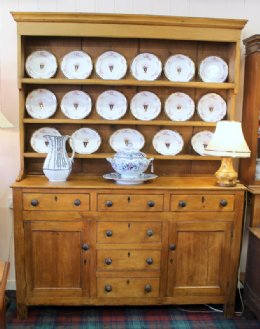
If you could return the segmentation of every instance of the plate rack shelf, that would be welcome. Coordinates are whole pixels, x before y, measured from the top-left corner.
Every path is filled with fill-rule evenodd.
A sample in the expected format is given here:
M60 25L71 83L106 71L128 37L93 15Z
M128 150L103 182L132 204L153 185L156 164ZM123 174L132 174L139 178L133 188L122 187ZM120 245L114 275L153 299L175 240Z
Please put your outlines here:
M14 18L18 23L18 69L19 73L18 82L20 94L21 170L18 180L29 174L41 175L43 162L45 155L34 152L29 142L34 131L42 127L55 127L62 134L70 134L82 127L89 127L97 130L102 140L101 146L95 153L88 155L77 154L73 168L73 174L98 175L111 170L110 164L104 159L113 152L108 139L115 130L128 127L139 130L144 136L146 141L142 151L155 159L155 170L158 175L210 175L219 167L219 158L199 156L192 148L191 139L194 134L203 130L214 131L216 123L203 121L196 112L190 120L181 122L170 120L164 112L164 104L167 97L174 92L184 92L194 100L196 106L200 98L207 93L216 93L222 96L227 104L227 114L225 119L233 121L236 117L236 106L240 71L240 31L245 22L241 20L232 20L218 19L212 20L171 17L119 15L120 22L115 22L111 15L67 14L46 14L43 21L41 14L31 13L13 13ZM196 72L192 82L173 82L168 80L163 73L156 81L138 81L132 77L130 68L131 62L136 55L145 52L154 53L164 64L171 55L182 54L190 57L195 62ZM25 109L26 98L29 93L38 88L50 89L58 99L58 109L50 119L38 120L30 117ZM96 113L95 102L99 94L110 89L121 91L128 99L128 109L126 115L119 120L104 120ZM25 59L35 50L49 50L57 58L58 68L54 77L49 79L34 79L29 77L25 70ZM126 76L119 80L103 80L95 72L95 62L99 55L108 50L113 50L122 54L127 60L128 68ZM138 91L152 91L160 98L162 106L161 114L155 120L145 121L135 119L129 109L130 100ZM65 78L60 67L63 56L74 50L82 50L89 54L94 64L93 70L89 78L81 80ZM81 120L70 120L61 112L60 105L63 95L71 90L83 90L91 96L93 106L89 116ZM198 74L199 63L206 57L212 55L219 56L227 62L229 69L228 80L223 83L206 83L201 80ZM152 138L161 129L175 130L183 136L184 146L181 152L175 156L160 155L153 149ZM92 164L96 159L98 168Z

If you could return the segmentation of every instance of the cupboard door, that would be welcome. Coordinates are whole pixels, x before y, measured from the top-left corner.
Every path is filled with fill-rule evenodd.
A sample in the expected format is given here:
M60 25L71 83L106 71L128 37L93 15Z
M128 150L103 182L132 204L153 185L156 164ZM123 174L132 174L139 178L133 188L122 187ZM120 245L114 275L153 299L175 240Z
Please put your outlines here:
M70 222L54 221L50 222L44 221L32 221L25 223L26 265L26 277L28 293L34 297L53 296L58 297L75 296L89 296L89 268L90 262L88 238L88 224L81 222Z
M170 228L169 243L168 274L168 296L180 296L184 295L197 296L210 296L214 295L223 296L225 295L228 283L228 267L230 260L230 256L232 224L227 222L176 222L171 224Z

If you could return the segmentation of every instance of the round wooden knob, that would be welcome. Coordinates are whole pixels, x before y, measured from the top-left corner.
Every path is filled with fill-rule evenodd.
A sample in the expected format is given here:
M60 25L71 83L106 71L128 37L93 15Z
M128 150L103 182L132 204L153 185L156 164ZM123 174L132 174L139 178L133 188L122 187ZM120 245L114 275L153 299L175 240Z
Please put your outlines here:
M111 237L113 234L112 230L108 230L107 229L106 234L107 237Z
M152 235L153 237L154 233L152 229L148 229L147 232L147 236L151 237Z
M152 208L153 207L155 206L155 202L151 200L147 202L148 207Z
M106 266L107 265L111 265L112 263L112 259L110 258L106 258L105 261Z
M80 206L81 202L80 199L75 199L74 202L75 207L76 206Z
M150 292L152 291L152 287L151 284L146 284L144 288L145 292L149 293Z
M153 263L153 259L150 257L146 259L146 263L149 265L152 265Z
M33 199L32 201L31 199L31 205L34 207L38 206L39 202L37 199Z
M89 245L87 244L83 244L82 247L83 250L85 251L89 250Z
M186 201L182 200L180 201L179 202L179 206L183 208L184 206L185 208L187 204Z
M113 203L111 200L107 200L109 201L106 201L105 205L108 207L112 207Z
M171 248L169 249L173 251L176 250L176 244L170 244L169 248Z
M228 203L227 200L223 199L220 201L220 205L223 207L226 207Z

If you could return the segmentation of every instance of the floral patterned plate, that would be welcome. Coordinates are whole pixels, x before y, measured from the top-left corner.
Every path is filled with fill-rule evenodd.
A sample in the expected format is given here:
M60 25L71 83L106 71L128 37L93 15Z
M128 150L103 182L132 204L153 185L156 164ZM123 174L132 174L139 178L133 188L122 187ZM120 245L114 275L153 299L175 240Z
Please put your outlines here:
M32 118L39 119L46 119L52 116L55 112L57 108L57 101L56 97L54 93L47 89L35 89L28 94L26 98L25 106L28 113Z
M160 154L165 155L175 155L181 152L182 148L183 150L184 142L182 137L177 131L165 129L164 130L160 130L154 137L152 142L153 144L154 149Z
M151 53L141 53L136 56L133 60L130 67L131 73L135 79L140 80L152 81L157 79L161 75L162 69L162 64L159 58L155 55Z

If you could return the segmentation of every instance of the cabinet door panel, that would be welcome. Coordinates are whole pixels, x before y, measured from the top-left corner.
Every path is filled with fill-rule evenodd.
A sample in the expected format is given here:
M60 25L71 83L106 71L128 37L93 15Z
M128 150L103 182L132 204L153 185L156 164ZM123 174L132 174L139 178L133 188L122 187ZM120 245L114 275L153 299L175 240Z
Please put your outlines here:
M87 231L82 222L71 223L69 222L52 222L50 226L48 222L30 222L26 223L26 253L27 257L26 262L28 287L34 296L42 295L45 292L51 295L65 296L68 295L82 295L84 290L84 294L88 294L89 268L89 259L88 252L82 249L82 245L88 241Z
M171 249L169 253L168 270L168 295L224 295L227 285L229 254L231 239L231 223L217 222L198 222L194 223L186 222L180 223L172 223L169 239Z

